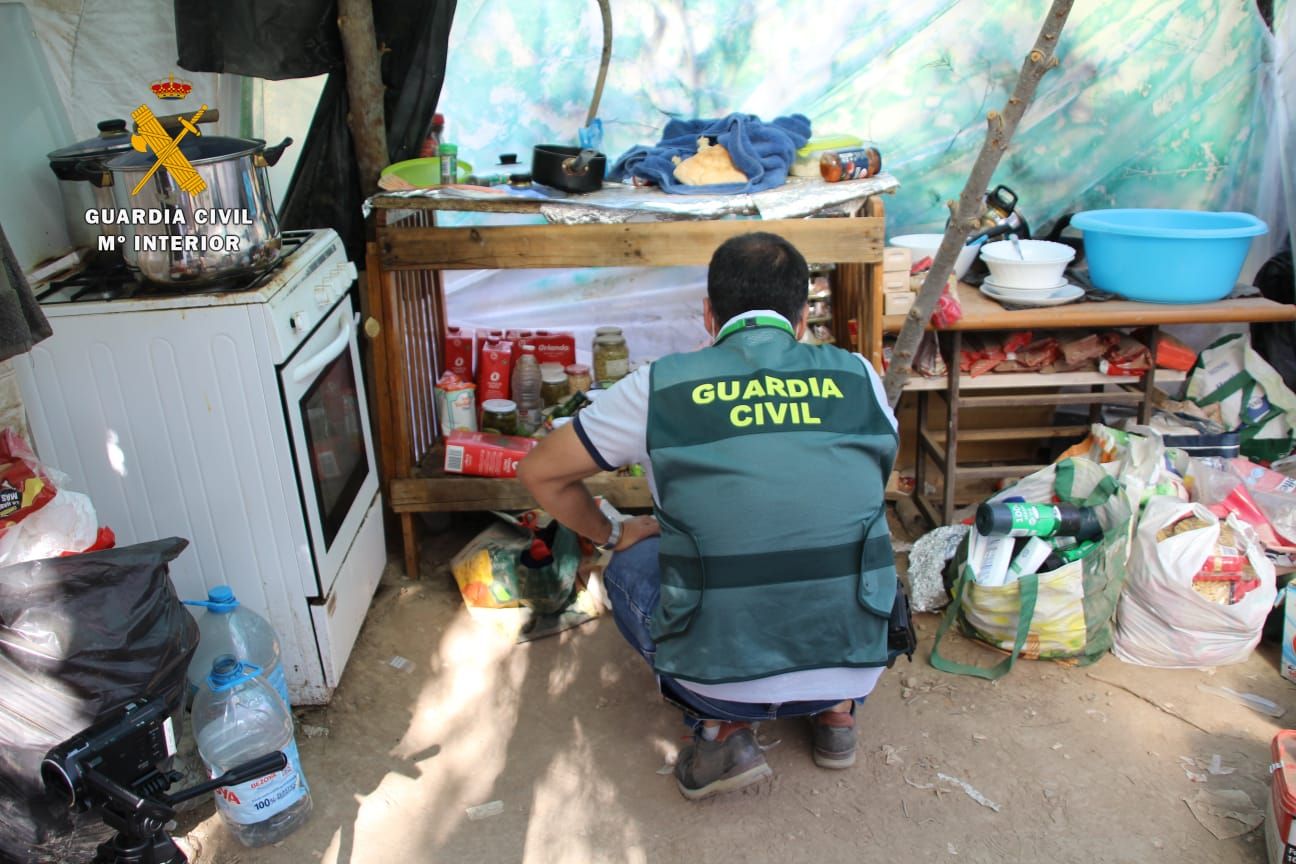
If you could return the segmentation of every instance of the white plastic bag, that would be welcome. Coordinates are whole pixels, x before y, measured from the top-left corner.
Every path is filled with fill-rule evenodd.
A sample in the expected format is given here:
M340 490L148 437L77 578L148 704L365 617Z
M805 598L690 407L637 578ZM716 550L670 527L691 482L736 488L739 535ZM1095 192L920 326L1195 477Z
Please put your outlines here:
M99 527L96 512L88 496L60 488L49 502L20 521L0 531L0 567L57 556L66 552L81 552L96 542Z
M1214 549L1220 533L1218 518L1200 504L1160 496L1150 499L1137 528L1125 586L1117 611L1113 651L1122 661L1161 668L1195 668L1244 662L1259 641L1265 618L1276 597L1275 571L1251 527L1230 515L1228 522L1239 542L1245 543L1245 553L1261 584L1233 606L1214 603L1194 591L1192 581ZM1207 527L1174 535L1158 543L1157 532L1190 514L1210 523Z

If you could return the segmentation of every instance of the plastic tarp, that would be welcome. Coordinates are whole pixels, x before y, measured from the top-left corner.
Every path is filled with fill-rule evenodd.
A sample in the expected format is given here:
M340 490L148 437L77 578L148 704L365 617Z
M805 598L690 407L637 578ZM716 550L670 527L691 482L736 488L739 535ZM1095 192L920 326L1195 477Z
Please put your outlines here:
M656 141L667 119L718 116L737 110L767 118L798 111L811 117L814 133L851 132L874 143L902 187L887 203L889 234L940 230L947 214L944 202L958 196L983 139L987 111L1002 106L1049 5L1045 0L1000 5L933 0L812 9L790 0L626 0L615 7L613 56L598 113L606 129L603 150L613 159L636 143ZM1015 188L1031 225L1045 228L1062 213L1101 207L1168 207L1247 210L1269 222L1271 233L1254 241L1245 280L1286 240L1291 209L1290 120L1296 110L1295 16L1291 3L1279 2L1271 34L1251 1L1221 4L1208 0L1080 0L1060 39L1059 67L1047 74L993 181ZM492 0L460 0L451 36L445 88L439 105L462 160L489 167L500 153L513 152L525 163L535 143L575 143L592 95L602 40L597 4L581 0L523 4ZM704 277L677 273L630 280L623 270L581 276L550 274L452 274L447 283L452 322L552 327L581 315L587 325L631 322L614 316L633 308L698 334ZM633 358L648 358L676 347L674 339L640 344L629 334ZM642 303L623 303L624 296L650 287Z
M96 844L111 834L95 814L73 816L62 800L45 796L39 772L40 761L49 750L137 697L150 696L179 711L187 666L198 641L198 625L179 602L168 575L168 564L187 546L186 540L173 538L75 556L34 561L0 569L0 860L58 862L91 859Z
M72 3L59 0L28 0L27 6L58 92L62 98L74 135L66 144L98 135L97 122L108 118L130 119L130 113L145 102L160 113L166 113L166 106L155 99L147 86L178 71L175 14L171 0L81 0ZM213 74L181 73L210 108L219 108L222 118L214 127L221 135L239 136L240 90L238 78ZM193 95L169 110L197 110Z

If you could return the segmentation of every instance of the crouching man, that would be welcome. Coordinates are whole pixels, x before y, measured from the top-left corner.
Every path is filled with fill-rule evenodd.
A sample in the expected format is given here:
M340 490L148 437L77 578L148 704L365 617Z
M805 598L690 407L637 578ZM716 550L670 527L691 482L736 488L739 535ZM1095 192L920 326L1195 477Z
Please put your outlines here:
M734 237L716 249L709 266L704 322L714 344L697 351L666 356L617 383L569 424L543 440L521 463L518 475L542 507L567 527L615 553L604 576L618 629L654 669L664 698L681 708L695 736L674 767L678 788L690 800L741 788L773 774L753 734L754 721L806 715L813 726L813 759L823 768L847 768L856 761L856 707L872 691L889 659L888 637L894 610L907 626L907 607L898 589L883 494L897 450L897 426L876 373L859 354L798 342L806 327L808 270L804 257L787 241L769 233ZM581 481L597 472L642 463L653 494L655 514L613 523L605 518Z

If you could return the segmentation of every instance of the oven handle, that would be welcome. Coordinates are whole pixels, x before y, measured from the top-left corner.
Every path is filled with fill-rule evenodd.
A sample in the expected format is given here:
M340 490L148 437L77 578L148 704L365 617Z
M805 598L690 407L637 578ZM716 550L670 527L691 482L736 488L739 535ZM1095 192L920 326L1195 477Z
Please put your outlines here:
M341 354L347 348L359 318L358 313L353 316L344 316L341 320L341 331L332 342L313 356L305 360L292 371L291 376L294 382L300 383L310 378Z

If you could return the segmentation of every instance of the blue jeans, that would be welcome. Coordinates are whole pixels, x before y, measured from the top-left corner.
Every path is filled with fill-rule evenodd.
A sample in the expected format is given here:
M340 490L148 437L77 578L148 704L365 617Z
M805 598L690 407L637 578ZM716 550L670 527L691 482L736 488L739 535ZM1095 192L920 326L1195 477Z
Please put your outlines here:
M659 539L652 536L614 555L604 574L604 581L613 609L614 620L625 639L653 668L655 655L655 645L650 632L651 618L660 594L660 574L658 558ZM735 702L709 698L691 691L669 676L657 675L663 698L685 711L685 722L696 731L703 719L747 722L816 714L832 707L842 700L822 701L804 701L772 704Z

